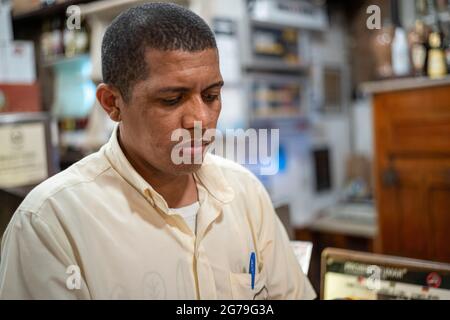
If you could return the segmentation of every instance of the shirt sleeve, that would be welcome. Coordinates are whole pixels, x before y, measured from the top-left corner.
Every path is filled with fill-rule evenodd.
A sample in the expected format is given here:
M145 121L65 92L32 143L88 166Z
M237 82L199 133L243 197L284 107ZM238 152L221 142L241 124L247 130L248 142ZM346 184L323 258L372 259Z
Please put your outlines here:
M259 234L259 243L262 261L267 277L268 294L270 299L297 300L311 300L316 298L316 294L309 280L303 272L296 258L292 248L286 231L280 220L274 210L271 200L264 187L260 184L260 202L262 214L261 218Z
M2 239L0 267L0 299L90 299L89 291L74 258L70 251L69 241L60 227L54 224L50 224L42 219L39 215L19 210L14 215Z

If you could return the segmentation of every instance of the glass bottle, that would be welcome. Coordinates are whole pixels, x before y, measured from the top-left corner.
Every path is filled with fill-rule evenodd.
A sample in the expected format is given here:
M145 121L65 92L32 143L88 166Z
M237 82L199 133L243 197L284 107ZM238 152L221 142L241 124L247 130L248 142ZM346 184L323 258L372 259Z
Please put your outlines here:
M445 55L444 51L442 47L442 40L439 32L434 31L430 34L429 41L429 45L430 47L428 55L428 76L434 79L444 77L447 73L447 68Z
M443 35L444 33L444 38L443 43L445 56L446 58L447 70L450 74L450 23L449 21L446 25L446 27L444 30Z
M407 36L405 31L400 25L395 28L395 32L394 37L392 43L392 65L393 71L395 76L401 77L409 75L411 70L408 42Z
M409 35L409 44L413 73L416 76L421 76L425 75L426 71L426 67L427 49L427 37L425 24L421 20L417 20L413 29Z
M420 17L426 16L428 12L427 11L427 1L425 0L416 0L416 12L417 16L422 16Z
M372 46L376 63L375 71L377 78L381 79L386 78L392 77L393 74L391 57L391 48L393 33L393 27L389 20L385 20L382 28L376 32L372 42Z

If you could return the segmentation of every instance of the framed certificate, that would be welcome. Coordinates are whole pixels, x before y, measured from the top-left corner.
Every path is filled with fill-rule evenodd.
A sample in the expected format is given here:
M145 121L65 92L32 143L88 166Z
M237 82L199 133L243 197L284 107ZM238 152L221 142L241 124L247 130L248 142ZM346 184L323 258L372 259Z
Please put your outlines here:
M57 171L57 167L55 164L55 154L53 151L56 143L52 143L52 129L53 125L49 115L45 113L6 113L0 115L0 188L5 189L34 185L39 183L46 179Z
M367 253L350 251L341 249L327 248L322 252L321 271L321 299L328 300L450 300L450 268L449 264Z

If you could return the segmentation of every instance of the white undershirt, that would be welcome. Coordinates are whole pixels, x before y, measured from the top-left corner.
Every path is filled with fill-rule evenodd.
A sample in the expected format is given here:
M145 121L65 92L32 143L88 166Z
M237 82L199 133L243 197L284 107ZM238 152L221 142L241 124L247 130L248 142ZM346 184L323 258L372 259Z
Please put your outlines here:
M199 202L196 202L192 204L181 208L174 208L170 209L178 213L185 221L194 234L196 234L196 220L198 211L200 206L199 207Z

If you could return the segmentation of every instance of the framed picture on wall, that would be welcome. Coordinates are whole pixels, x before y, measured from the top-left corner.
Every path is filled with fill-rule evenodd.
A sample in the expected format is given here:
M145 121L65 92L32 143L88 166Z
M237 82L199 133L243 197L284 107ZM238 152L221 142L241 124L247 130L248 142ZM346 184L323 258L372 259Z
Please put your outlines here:
M340 68L332 67L325 67L323 70L324 101L323 108L323 112L341 112L343 107L343 91L342 76L342 72Z
M321 113L338 114L345 111L348 100L349 85L347 68L338 64L325 63L318 66L317 65L314 74L315 79L314 82L314 94L317 107Z
M36 185L57 172L57 168L54 149L55 143L52 142L52 125L54 125L50 117L47 113L5 113L0 115L0 139L2 146L0 149L0 188L5 189Z

